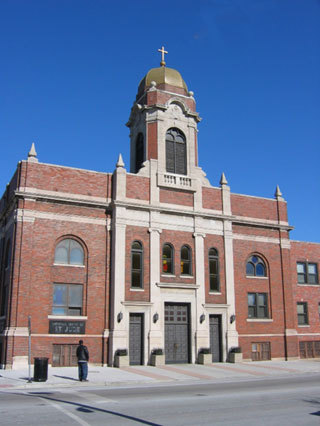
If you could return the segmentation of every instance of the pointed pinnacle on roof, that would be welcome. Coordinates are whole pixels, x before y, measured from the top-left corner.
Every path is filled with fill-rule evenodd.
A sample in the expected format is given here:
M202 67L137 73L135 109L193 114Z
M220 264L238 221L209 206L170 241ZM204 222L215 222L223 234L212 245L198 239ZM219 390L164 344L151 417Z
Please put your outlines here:
M124 164L125 165L123 161L123 159L121 154L120 152L118 159L117 164L116 162L116 167L119 168L124 168Z
M37 152L36 151L34 141L31 146L30 150L28 154L28 161L34 162L38 162L37 156Z
M224 172L223 171L221 177L220 181L220 185L227 185L228 183L225 176Z
M282 193L279 187L279 185L277 185L276 188L275 194L274 194L277 199L282 198Z

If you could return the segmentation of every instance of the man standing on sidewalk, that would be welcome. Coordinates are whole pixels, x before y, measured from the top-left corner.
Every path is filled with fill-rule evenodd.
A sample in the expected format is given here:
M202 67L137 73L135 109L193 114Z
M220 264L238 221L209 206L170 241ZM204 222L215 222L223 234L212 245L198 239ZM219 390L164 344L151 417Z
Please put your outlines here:
M88 367L89 353L87 347L83 344L83 340L79 340L79 345L77 348L76 355L78 360L78 364L79 380L82 381L88 381L87 379L88 371Z

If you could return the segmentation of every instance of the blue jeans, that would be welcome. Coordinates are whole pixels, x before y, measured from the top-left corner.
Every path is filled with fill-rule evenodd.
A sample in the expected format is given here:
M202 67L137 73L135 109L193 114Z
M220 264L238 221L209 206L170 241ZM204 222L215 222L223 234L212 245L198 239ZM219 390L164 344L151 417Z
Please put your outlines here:
M87 379L88 371L88 366L87 362L78 362L78 367L79 379L80 381L85 380Z

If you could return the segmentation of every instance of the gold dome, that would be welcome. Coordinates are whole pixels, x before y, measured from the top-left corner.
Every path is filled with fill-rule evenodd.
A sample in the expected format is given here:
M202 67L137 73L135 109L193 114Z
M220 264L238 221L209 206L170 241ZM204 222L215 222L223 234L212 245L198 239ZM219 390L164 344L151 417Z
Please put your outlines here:
M139 92L143 91L150 86L153 80L157 85L162 84L166 84L177 87L183 89L188 92L187 86L180 73L174 69L163 66L151 69L141 81L139 85L138 93Z

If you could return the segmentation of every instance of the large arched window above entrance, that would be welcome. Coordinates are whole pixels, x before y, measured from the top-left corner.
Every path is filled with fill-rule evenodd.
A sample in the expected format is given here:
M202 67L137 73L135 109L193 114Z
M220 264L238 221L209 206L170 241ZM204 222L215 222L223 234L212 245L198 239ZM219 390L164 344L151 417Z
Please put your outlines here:
M57 244L55 251L55 257L54 262L55 264L78 265L84 265L84 252L83 248L79 242L70 238L66 238L68 239L64 239Z
M174 254L174 250L171 244L167 243L163 245L162 256L162 272L166 274L173 274L174 272L174 265L173 260Z
M166 134L166 171L170 173L180 174L187 175L186 156L186 140L184 135L179 129L175 128L170 128Z
M249 276L265 277L267 276L265 263L264 262L259 256L255 255L252 255L248 260L246 266L246 275Z
M143 134L141 133L139 133L136 140L135 151L135 173L137 173L140 169L141 168L144 161L144 141Z

